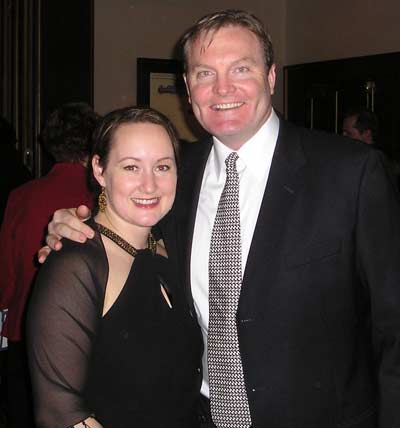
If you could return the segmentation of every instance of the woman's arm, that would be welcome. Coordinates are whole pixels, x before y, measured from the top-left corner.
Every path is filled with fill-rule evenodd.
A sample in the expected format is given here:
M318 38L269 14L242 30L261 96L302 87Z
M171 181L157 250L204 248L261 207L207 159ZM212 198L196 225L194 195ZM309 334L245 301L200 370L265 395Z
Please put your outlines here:
M88 408L84 395L85 385L90 366L93 345L101 315L103 300L102 274L97 263L103 264L102 256L93 245L80 246L66 241L62 253L52 253L47 262L41 268L33 289L33 294L28 308L27 329L28 353L32 382L36 421L41 428L54 428L74 426L78 421L84 421L93 416L93 409Z

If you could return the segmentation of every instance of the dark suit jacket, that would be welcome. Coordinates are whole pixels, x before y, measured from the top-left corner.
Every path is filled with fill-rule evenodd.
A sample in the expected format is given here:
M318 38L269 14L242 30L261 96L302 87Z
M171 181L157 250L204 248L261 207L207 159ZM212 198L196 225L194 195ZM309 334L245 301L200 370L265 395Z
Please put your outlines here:
M238 335L248 397L254 428L326 428L330 427L391 428L400 427L400 212L399 197L388 175L382 154L362 144L337 136L309 131L281 122L277 144L245 271L237 316ZM190 255L196 210L203 171L212 144L212 140L188 146L184 154L175 211L164 224L165 237L170 257L175 258L190 301Z

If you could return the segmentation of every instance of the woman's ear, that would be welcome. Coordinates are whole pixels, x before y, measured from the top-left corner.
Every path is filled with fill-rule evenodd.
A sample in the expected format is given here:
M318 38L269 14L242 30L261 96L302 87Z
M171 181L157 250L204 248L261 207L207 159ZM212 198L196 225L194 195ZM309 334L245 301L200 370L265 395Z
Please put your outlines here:
M104 168L100 164L100 158L97 154L92 157L92 166L93 174L95 178L100 185L100 186L104 187L105 183L105 181L103 175Z

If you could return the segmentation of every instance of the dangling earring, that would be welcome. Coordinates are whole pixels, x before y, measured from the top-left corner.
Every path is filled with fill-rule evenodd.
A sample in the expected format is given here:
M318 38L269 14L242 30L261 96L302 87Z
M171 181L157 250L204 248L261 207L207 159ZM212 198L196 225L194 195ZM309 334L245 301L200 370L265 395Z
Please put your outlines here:
M107 198L105 193L105 189L106 188L102 187L102 190L99 196L98 197L98 204L100 212L104 213L105 210L107 206Z

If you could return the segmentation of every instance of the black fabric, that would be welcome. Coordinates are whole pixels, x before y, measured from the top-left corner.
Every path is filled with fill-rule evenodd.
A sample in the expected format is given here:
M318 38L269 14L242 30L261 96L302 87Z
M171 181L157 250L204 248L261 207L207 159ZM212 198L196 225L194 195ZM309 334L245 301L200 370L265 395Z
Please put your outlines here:
M33 411L30 380L27 361L26 349L24 341L15 342L9 340L7 353L7 370L6 374L7 396L6 406L7 410L7 428L34 428L33 417Z
M210 399L201 394L200 397L198 404L198 417L200 424L200 428L216 428L212 420L210 404Z
M36 283L28 315L28 334L32 377L37 422L42 428L67 427L80 421L92 414L107 428L137 427L197 427L196 407L201 380L200 363L202 349L200 332L196 321L190 314L182 292L177 285L168 260L158 255L152 256L148 250L142 251L136 256L124 287L116 301L104 317L101 316L108 273L107 259L100 236L97 232L95 238L83 245L65 241L61 252L53 252L41 270ZM160 291L160 280L167 283L173 307L170 309Z

